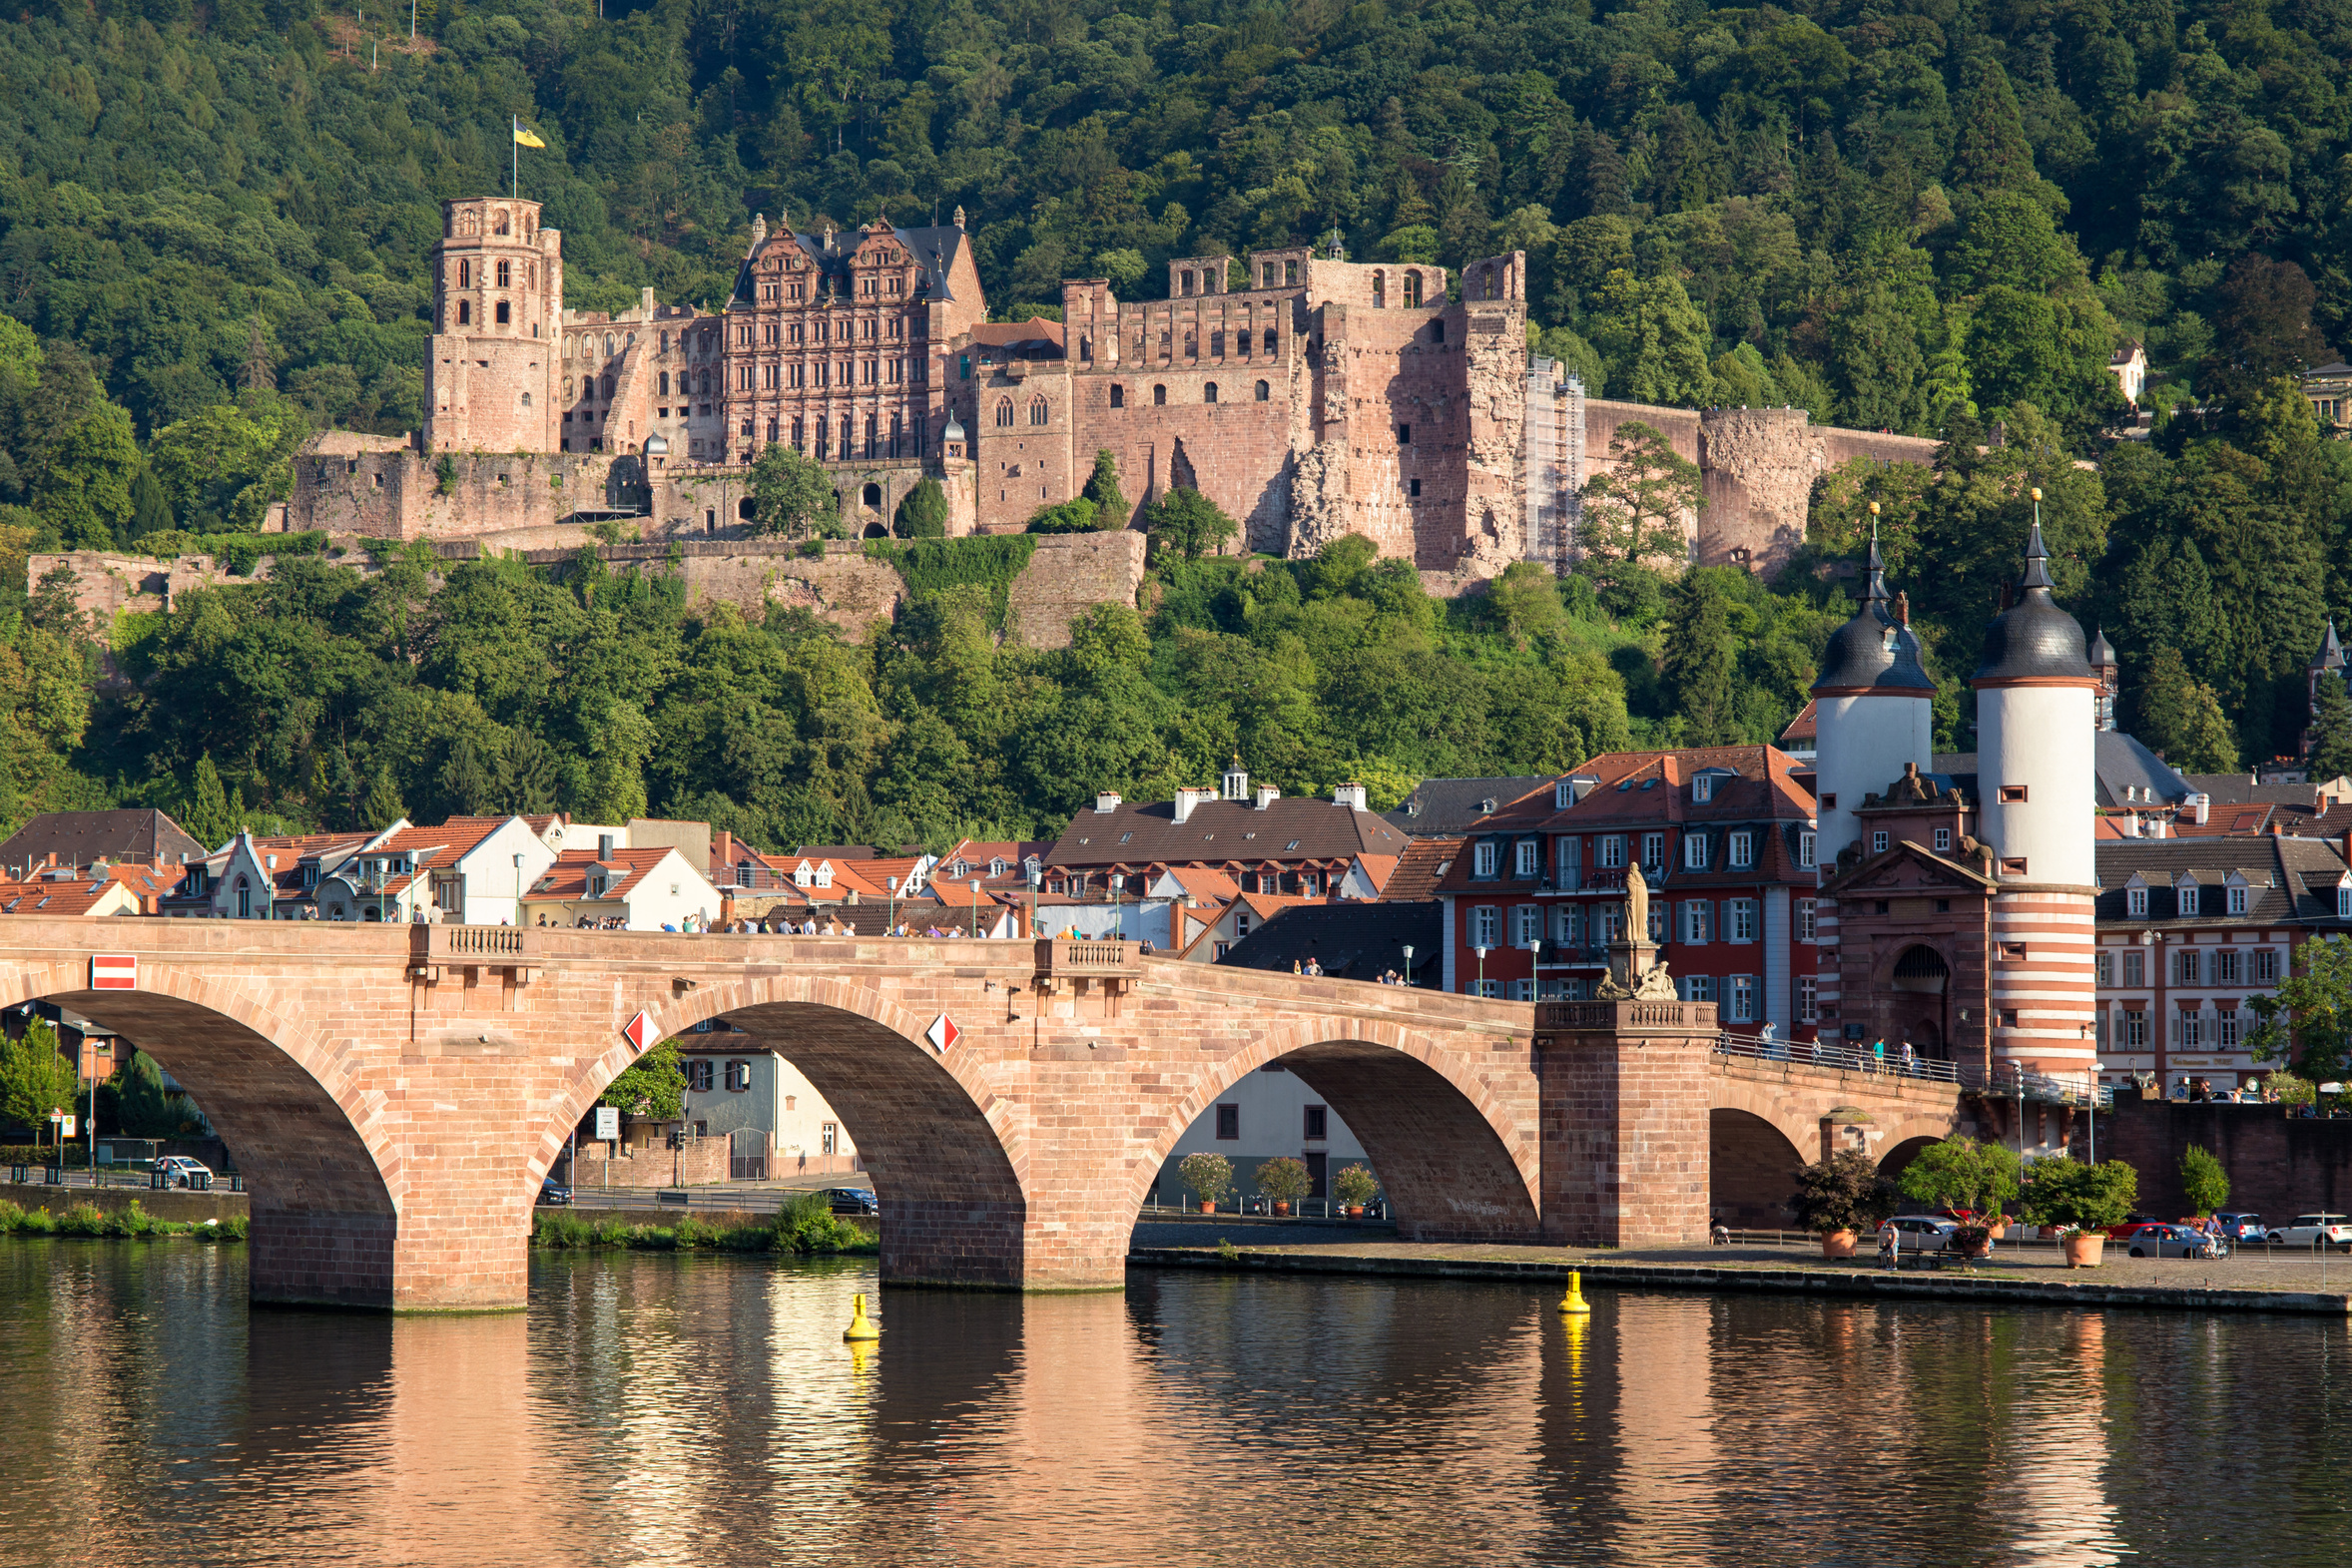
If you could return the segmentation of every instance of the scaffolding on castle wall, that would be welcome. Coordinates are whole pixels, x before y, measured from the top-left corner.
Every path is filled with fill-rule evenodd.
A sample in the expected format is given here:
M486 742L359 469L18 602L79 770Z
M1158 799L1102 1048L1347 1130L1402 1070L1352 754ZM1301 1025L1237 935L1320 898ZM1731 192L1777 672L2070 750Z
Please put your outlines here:
M1583 387L1579 376L1563 374L1563 365L1542 355L1529 357L1525 398L1523 559L1543 563L1562 576L1573 569L1576 553L1575 536L1580 519L1584 453Z

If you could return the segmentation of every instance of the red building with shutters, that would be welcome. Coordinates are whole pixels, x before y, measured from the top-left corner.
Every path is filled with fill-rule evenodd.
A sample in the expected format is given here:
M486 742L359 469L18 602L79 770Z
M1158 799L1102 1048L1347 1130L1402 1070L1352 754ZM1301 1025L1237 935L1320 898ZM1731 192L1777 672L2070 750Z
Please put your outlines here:
M1650 932L1683 997L1716 1002L1725 1029L1748 1034L1774 1023L1781 1038L1811 1039L1817 1018L1814 988L1814 805L1792 758L1772 747L1745 747L1607 754L1478 819L1440 886L1448 917L1447 989L1509 998L1584 999L1606 971L1608 942L1618 937L1627 868L1640 865L1650 890Z

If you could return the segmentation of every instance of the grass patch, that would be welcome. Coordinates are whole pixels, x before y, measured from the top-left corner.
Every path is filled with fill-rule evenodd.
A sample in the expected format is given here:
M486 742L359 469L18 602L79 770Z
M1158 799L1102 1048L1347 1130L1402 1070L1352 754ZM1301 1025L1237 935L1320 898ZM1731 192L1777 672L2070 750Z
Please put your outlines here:
M205 1242L246 1242L250 1227L248 1219L242 1216L216 1222L168 1221L149 1215L136 1200L126 1209L108 1214L91 1205L77 1205L60 1214L44 1209L25 1209L12 1202L0 1199L0 1236L154 1240L184 1237Z
M552 1251L622 1250L739 1253L781 1253L802 1256L871 1255L879 1252L879 1240L858 1226L833 1214L822 1194L806 1194L782 1211L773 1224L715 1227L690 1215L672 1225L634 1225L609 1217L593 1225L577 1216L563 1211L545 1211L535 1216L532 1247Z

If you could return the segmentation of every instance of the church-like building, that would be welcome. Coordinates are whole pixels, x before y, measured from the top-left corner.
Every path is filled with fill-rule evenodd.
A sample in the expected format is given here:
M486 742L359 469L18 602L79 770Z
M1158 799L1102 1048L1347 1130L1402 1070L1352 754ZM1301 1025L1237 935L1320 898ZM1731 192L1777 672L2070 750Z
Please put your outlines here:
M1818 737L1817 799L1822 869L1817 921L1821 1032L1851 1042L1908 1040L1926 1056L2075 1078L2096 1074L2094 935L2097 711L2103 685L2078 622L2057 603L2037 522L2015 592L1986 632L1983 658L1974 674L1980 747L1974 774L1938 774L1932 749L1933 686L1903 596L1890 597L1874 543L1863 607L1830 641L1814 691Z

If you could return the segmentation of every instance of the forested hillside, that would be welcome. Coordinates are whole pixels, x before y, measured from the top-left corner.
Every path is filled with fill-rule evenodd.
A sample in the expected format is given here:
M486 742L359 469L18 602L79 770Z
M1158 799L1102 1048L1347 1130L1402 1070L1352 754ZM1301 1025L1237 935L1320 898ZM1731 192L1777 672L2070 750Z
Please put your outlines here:
M314 0L33 4L0 25L0 549L133 544L251 529L309 428L414 428L438 199L506 185L513 115L549 144L521 155L521 186L565 233L572 304L720 297L755 210L805 226L965 209L997 312L1048 308L1071 273L1152 295L1163 258L1338 236L1353 256L1446 261L1524 248L1539 341L1605 395L1668 403L1798 403L1822 420L1946 437L1938 473L1843 471L1821 486L1813 554L1777 594L1707 574L1674 586L1633 571L1543 592L1569 632L1528 633L1489 603L1362 613L1385 647L1343 650L1228 610L1151 621L1146 669L1187 771L1238 739L1257 771L1297 787L1349 773L1530 767L1573 740L1766 738L1793 712L1836 598L1810 571L1855 544L1871 497L1947 681L1962 677L2039 483L2071 601L2108 627L2126 661L2127 720L2185 764L2233 765L2293 746L2302 666L2345 586L2352 470L2287 378L2352 337L2352 0L1713 8L1700 3L1073 4L1064 0L604 4L418 0L413 46L405 10L315 10ZM252 810L316 821L376 782L437 801L456 735L290 695L267 640L320 627L316 658L375 702L480 709L499 747L545 747L565 804L611 803L634 746L656 809L717 793L821 837L890 803L923 832L944 818L894 797L882 771L940 727L964 748L918 770L976 817L1044 822L1072 787L1157 787L1155 770L1048 784L984 725L906 698L925 637L902 628L886 657L833 647L849 709L766 702L796 761L734 776L663 729L712 627L646 599L648 672L556 702L608 648L547 629L593 613L577 586L504 587L535 608L531 699L491 698L402 639L464 620L445 592L328 588L302 615L243 589L194 605L140 647L149 686L102 698L73 677L75 631L54 603L6 622L14 800L179 798L206 753ZM1569 727L1521 735L1512 703L1373 722L1332 672L1391 648L1414 685L1462 668L1500 693L1529 669L1581 704ZM1176 652L1212 634L1281 674L1226 698L1238 736L1201 717ZM2126 340L2146 343L2153 440L2108 445L2121 405L2106 358ZM727 630L789 665L830 640L789 627ZM1000 678L1072 691L1061 662L995 651ZM1309 725L1259 713L1257 692L1343 707ZM621 691L649 730L633 741L598 727ZM1956 688L1939 707L1944 736L1965 745L1969 709ZM204 710L167 715L164 693L202 674ZM1354 589L1301 603L1309 620L1367 601ZM827 738L869 713L859 751Z

